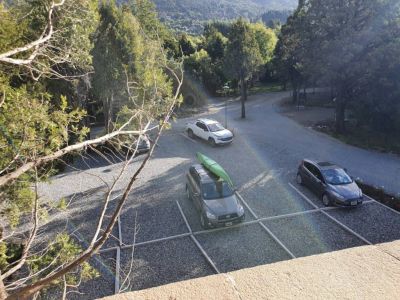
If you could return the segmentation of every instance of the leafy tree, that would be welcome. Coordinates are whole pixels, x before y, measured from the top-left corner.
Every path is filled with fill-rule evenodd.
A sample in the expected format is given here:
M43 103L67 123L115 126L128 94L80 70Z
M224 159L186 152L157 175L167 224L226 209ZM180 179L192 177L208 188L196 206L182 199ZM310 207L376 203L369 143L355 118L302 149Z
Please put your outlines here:
M127 99L126 90L126 82L128 77L133 77L137 74L138 62L142 53L143 42L140 33L140 26L137 20L127 8L118 8L114 2L102 3L99 10L100 16L100 23L96 33L95 43L93 51L93 64L95 72L93 79L93 88L94 94L102 101L107 133L113 130L113 123L118 112L118 107L121 107L120 103Z
M259 49L263 61L262 64L267 64L272 59L275 48L278 40L275 31L269 28L265 27L265 25L261 23L254 23L249 25L257 42Z
M351 102L361 99L360 95L365 94L364 89L374 89L365 85L366 81L378 81L383 74L375 72L372 66L381 65L384 60L385 52L391 48L383 46L396 44L396 38L387 32L392 30L396 31L395 21L399 15L399 9L398 2L392 0L382 1L333 1L328 4L318 0L311 0L307 5L304 21L307 29L304 33L305 50L303 56L304 71L308 76L312 76L320 82L333 86L336 94L336 131L342 134L345 130L345 111ZM371 60L372 54L379 54Z
M299 90L304 80L304 77L302 61L302 53L305 53L304 49L306 44L305 39L305 26L304 17L305 13L304 6L304 1L300 1L297 9L292 16L289 17L286 24L282 26L274 53L274 59L273 63L279 78L283 81L285 86L287 81L290 81L293 91L293 103L297 103L298 99Z
M262 57L258 43L255 35L251 28L250 24L241 18L232 24L232 27L229 36L229 41L228 43L225 57L226 57L225 65L230 77L239 81L241 89L241 98L242 108L241 117L246 118L245 107L245 102L247 99L247 83L258 69L262 63Z
M213 62L220 61L224 58L225 49L228 39L222 35L219 31L215 30L213 30L210 34L206 35L205 48L205 49L210 56Z
M188 56L194 53L195 53L196 49L194 44L191 40L187 35L188 34L182 34L180 39L179 40L179 46L184 56Z
M148 0L130 0L129 4L133 14L136 18L140 24L142 29L145 33L147 37L155 40L159 39L163 41L164 47L169 53L169 55L176 58L180 56L180 51L178 43L173 33L159 20L157 11L155 5L152 1Z
M208 91L214 94L225 84L227 80L224 73L224 65L222 60L218 60L213 63L212 59L204 49L199 50L185 59L185 69L193 75L202 82Z
M104 224L104 217L113 187L104 194L104 204L91 243L78 246L71 236L59 235L42 248L37 241L37 234L48 221L47 215L60 209L69 209L64 199L45 199L38 192L39 182L48 181L57 171L54 163L72 153L79 153L89 147L109 141L118 142L118 137L124 135L138 136L146 132L146 125L160 120L155 144L162 131L166 127L174 107L179 101L179 91L182 84L180 65L166 56L159 40L148 40L141 26L128 7L117 8L113 2L101 5L101 21L95 36L95 49L91 53L93 33L97 25L97 1L87 0L71 1L26 0L7 6L0 4L0 199L0 213L4 217L0 231L0 299L10 296L16 298L29 298L53 284L75 285L79 280L93 278L98 273L87 264L87 260L100 249L109 236L136 179L149 160L154 147L136 172L130 178L118 203L108 223ZM86 112L77 105L70 105L77 101L74 96L81 93L75 79L92 70L92 56L95 67L94 84L97 89L104 88L105 96L119 95L126 104L123 109L126 114L114 112L120 119L129 119L123 125L109 134L92 140L83 140L89 130L80 124ZM17 250L13 250L14 229L22 230L24 234L17 236L20 241ZM131 158L128 158L116 182L123 176ZM102 61L102 54L111 61ZM62 95L67 90L68 97ZM54 77L59 79L55 84ZM89 81L87 74L84 79Z

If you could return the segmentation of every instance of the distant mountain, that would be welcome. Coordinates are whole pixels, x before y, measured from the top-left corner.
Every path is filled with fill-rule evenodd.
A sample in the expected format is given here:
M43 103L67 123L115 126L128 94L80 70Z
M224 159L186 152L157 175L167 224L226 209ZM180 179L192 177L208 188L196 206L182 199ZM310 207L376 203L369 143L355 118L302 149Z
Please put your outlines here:
M177 31L183 31L191 33L201 33L205 22L212 20L229 20L237 18L241 16L252 20L260 18L263 13L270 11L287 11L294 10L297 6L299 0L154 0L161 20Z

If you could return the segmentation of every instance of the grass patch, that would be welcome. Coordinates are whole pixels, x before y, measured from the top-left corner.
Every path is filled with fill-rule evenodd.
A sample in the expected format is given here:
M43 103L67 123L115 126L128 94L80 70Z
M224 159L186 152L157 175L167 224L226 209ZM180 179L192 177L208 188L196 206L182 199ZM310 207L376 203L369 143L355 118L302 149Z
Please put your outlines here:
M357 183L361 189L362 189L363 193L380 202L387 206L392 208L398 211L400 211L400 194L399 194L395 196L385 192L383 187L377 187L369 185L360 180L356 180Z
M394 133L390 134L386 134L368 129L369 128L362 128L355 126L347 125L347 130L345 134L339 134L335 132L334 128L334 124L331 122L327 122L323 123L321 122L314 126L314 129L325 133L343 142L357 147L366 149L373 150L385 153L391 153L395 154L400 155L400 141L397 134Z
M248 95L253 95L265 93L274 92L279 92L283 90L283 85L279 83L263 83L257 82L253 87L249 88L248 93Z

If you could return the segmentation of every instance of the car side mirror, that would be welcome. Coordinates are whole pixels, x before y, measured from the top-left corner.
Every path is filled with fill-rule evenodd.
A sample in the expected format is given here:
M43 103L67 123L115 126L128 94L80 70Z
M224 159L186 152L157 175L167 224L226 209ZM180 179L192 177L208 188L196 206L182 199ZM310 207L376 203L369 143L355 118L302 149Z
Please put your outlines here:
M206 128L202 129L206 132L208 132L208 129Z

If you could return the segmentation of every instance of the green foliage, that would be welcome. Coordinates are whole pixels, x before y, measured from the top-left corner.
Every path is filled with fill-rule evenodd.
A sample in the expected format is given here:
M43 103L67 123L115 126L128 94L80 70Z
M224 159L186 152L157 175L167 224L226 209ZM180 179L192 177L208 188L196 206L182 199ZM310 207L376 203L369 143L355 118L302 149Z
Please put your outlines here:
M97 0L79 0L77 1L66 1L64 5L60 6L54 14L61 17L54 17L52 21L54 32L50 41L48 47L42 47L32 65L33 73L38 76L54 74L68 75L72 75L82 71L90 71L91 63L91 57L89 52L92 47L91 36L97 25ZM1 27L5 34L0 34L0 52L4 52L19 46L25 45L41 36L44 30L48 25L48 15L47 10L49 6L49 0L25 0L14 2L5 9L0 3ZM26 51L17 57L26 59L31 55L31 51Z
M272 59L275 48L278 40L275 31L269 28L265 27L265 25L261 23L254 23L249 25L254 35L257 42L262 59L262 64L267 64Z
M268 10L275 10L284 11L296 8L297 0L212 0L194 1L196 0L181 0L177 1L169 0L154 0L156 5L161 19L170 27L179 32L185 32L193 34L198 34L202 33L204 25L211 20L232 20L241 17L253 20L258 18L264 12Z
M172 97L172 83L165 71L165 62L166 58L161 47L163 41L145 32L151 32L154 21L143 25L138 21L144 16L137 11L138 17L134 16L131 9L124 7L119 8L112 2L101 4L100 11L100 24L96 34L95 46L93 52L93 60L95 71L93 79L93 92L102 102L106 120L116 122L116 125L124 123L132 113L139 109L146 111L149 119L162 114ZM134 95L129 94L127 88L127 82L135 82ZM138 3L146 3L140 0L132 4L134 13ZM131 127L137 129L139 119L134 121ZM146 119L141 116L141 122Z
M180 57L180 51L178 43L173 33L159 20L155 5L152 1L148 0L130 0L129 3L131 10L133 14L137 19L141 26L147 38L155 40L159 40L163 41L164 47L167 50L170 57Z
M192 54L196 51L196 47L192 41L187 35L188 34L182 34L180 39L179 40L179 46L184 56L188 56Z
M202 49L196 52L185 59L185 69L187 70L198 79L202 81L207 90L214 94L226 83L226 79L223 68L224 68L223 62L220 60L216 60L213 62L211 58L208 54L206 50Z
M0 242L0 268L1 272L4 272L9 265L9 260L8 262L9 257L7 254L7 247L6 243L2 242Z
M232 79L243 80L249 80L260 65L263 63L259 45L255 35L251 28L250 24L243 19L238 19L232 26L229 36L229 40L226 52L226 68L227 72Z
M304 2L304 6L300 6L282 29L276 52L278 70L283 78L290 78L295 89L309 82L323 86L331 86L334 90L336 101L336 130L341 133L345 130L344 123L344 109L351 109L361 125L367 124L377 130L384 132L399 130L398 123L398 100L400 89L397 78L400 67L400 42L398 38L400 34L400 9L398 1L391 0L355 1L331 1L311 0Z
M284 24L285 24L288 18L292 13L292 11L288 10L280 10L282 11L276 10L270 10L261 15L261 20L264 24L270 28L274 29L278 29Z
M218 31L214 29L205 36L206 40L205 45L205 50L207 51L211 58L213 62L215 62L219 60L223 60L226 46L228 39L225 37Z
M72 261L82 251L81 247L72 240L68 234L64 233L56 236L54 242L49 245L47 250L44 255L33 255L28 261L28 267L32 273L36 273L42 270L45 270L41 276L50 274L53 270L62 265L64 265ZM84 262L78 269L78 273L72 272L67 274L65 278L68 285L77 285L80 280L85 281L98 277L99 275L97 270L90 266L88 262ZM52 282L52 286L62 284L62 278ZM50 265L50 268L44 269Z

